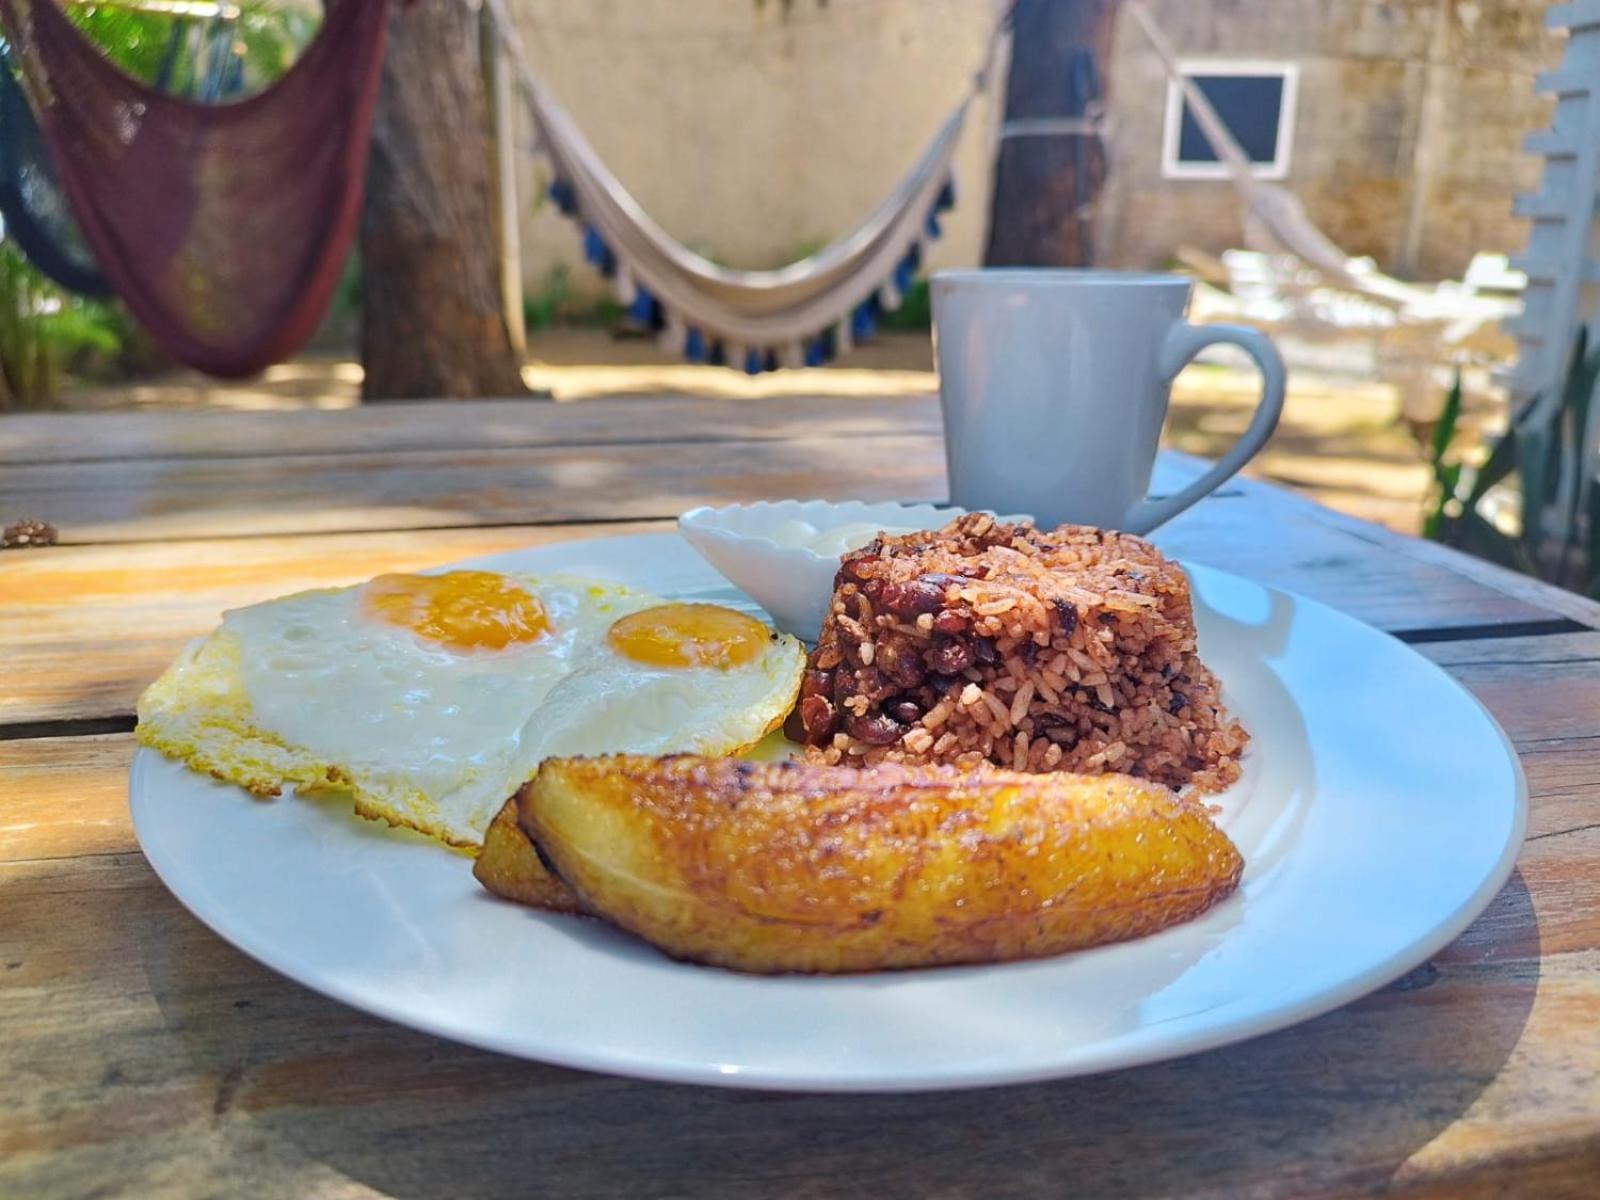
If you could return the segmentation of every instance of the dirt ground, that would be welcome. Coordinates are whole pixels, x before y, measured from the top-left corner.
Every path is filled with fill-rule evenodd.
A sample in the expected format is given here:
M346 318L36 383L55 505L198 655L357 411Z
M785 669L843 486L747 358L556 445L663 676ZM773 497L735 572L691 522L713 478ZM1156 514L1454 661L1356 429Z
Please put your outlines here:
M1291 357L1290 389L1284 416L1271 443L1246 472L1304 491L1331 506L1412 534L1419 528L1428 474L1415 438L1399 419L1399 400L1394 388L1358 374L1296 369ZM856 351L838 366L749 377L726 369L689 365L665 355L647 340L618 340L601 330L575 329L533 334L525 377L531 388L549 391L557 402L580 402L610 395L679 392L752 399L788 396L928 393L936 388L928 339L919 335L884 336ZM223 383L186 371L132 384L73 388L62 399L73 409L186 408L260 409L341 408L358 404L361 370L358 362L336 357L307 357L273 368L255 380ZM1166 436L1170 446L1214 458L1244 429L1253 407L1257 380L1246 367L1219 363L1192 366L1179 377Z

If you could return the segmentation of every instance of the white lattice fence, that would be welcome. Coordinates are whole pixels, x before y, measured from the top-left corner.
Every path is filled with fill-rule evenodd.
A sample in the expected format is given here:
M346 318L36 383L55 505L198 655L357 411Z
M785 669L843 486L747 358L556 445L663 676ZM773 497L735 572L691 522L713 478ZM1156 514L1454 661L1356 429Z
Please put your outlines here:
M1552 396L1564 370L1579 323L1600 319L1600 231L1596 221L1600 182L1600 0L1581 0L1552 7L1546 17L1548 26L1569 33L1563 64L1538 76L1536 90L1557 97L1551 129L1529 135L1524 148L1546 159L1540 190L1517 198L1513 212L1531 221L1527 251L1511 261L1528 275L1524 312L1507 325L1519 343L1519 359L1509 378L1515 410L1521 411L1536 395Z

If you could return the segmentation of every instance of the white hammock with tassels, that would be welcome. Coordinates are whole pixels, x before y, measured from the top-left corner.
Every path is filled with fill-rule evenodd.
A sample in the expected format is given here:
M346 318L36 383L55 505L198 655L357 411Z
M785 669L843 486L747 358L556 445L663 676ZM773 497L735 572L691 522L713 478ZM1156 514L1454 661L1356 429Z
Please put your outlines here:
M503 0L487 0L497 34L511 59L543 152L551 161L562 205L585 224L586 250L611 275L620 302L649 310L669 347L692 358L708 358L751 371L813 364L848 350L857 338L871 331L873 308L896 309L930 239L938 234L938 214L953 201L951 166L966 118L1003 37L1003 21L998 21L973 88L941 125L919 159L860 225L818 253L777 270L751 271L723 268L684 246L656 223L605 165L568 113L535 78Z

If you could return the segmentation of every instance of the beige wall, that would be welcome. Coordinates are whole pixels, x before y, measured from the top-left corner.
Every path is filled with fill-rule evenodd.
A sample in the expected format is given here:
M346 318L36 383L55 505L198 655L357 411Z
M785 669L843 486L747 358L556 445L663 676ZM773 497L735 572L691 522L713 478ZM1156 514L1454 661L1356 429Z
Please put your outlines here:
M996 10L992 0L541 0L511 0L535 67L643 206L680 240L730 266L778 266L848 230L890 188L968 85ZM1298 62L1300 81L1289 187L1304 200L1313 218L1345 249L1430 278L1458 274L1476 250L1518 251L1526 235L1509 211L1513 195L1536 186L1538 164L1520 153L1523 136L1548 124L1547 102L1532 93L1532 75L1559 58L1560 42L1544 32L1541 0L1151 0L1151 8L1184 57L1257 57ZM1120 22L1110 68L1113 172L1097 218L1102 262L1131 267L1159 265L1183 242L1217 253L1242 241L1235 193L1227 182L1163 180L1159 169L1166 77L1132 20ZM963 141L958 164L960 201L935 252L935 265L973 265L981 256L997 116L985 101ZM526 178L522 248L528 291L538 293L556 263L570 264L578 290L601 295L604 284L583 264L575 229L543 200L543 187ZM1415 208L1418 222L1408 265L1406 221ZM1434 98L1431 132L1423 103L1431 85Z
M970 84L997 8L990 0L798 0L790 7L780 0L511 0L535 70L568 109L610 167L650 213L681 241L729 266L763 268L781 265L849 230L889 191ZM958 202L934 251L934 264L971 264L980 257L993 149L994 107L982 101L974 113L957 160ZM539 292L557 262L570 265L574 286L597 295L604 284L584 263L574 226L543 200L543 188L524 178L523 269L529 295Z
M1150 8L1184 58L1277 58L1299 64L1299 92L1290 173L1284 184L1304 201L1314 221L1346 250L1428 279L1458 274L1477 250L1512 252L1523 248L1525 227L1511 216L1512 197L1537 185L1538 163L1520 152L1524 135L1548 126L1548 101L1533 95L1533 74L1558 60L1561 43L1543 30L1544 2L1528 0L1151 0ZM1242 237L1234 188L1225 181L1163 180L1160 165L1166 86L1161 65L1132 20L1121 22L1109 72L1116 123L1112 149L1115 174L1104 203L1101 227L1103 251L1117 265L1159 265L1183 241L1213 252L1240 244ZM1407 262L1406 227L1415 188L1419 189L1414 261ZM1435 94L1432 127L1424 116L1430 70Z

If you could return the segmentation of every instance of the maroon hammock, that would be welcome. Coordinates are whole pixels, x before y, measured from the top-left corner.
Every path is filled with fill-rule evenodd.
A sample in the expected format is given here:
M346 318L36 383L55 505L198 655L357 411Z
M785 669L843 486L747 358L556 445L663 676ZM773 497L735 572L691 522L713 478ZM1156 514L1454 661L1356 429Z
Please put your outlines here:
M346 0L331 7L322 29L289 71L272 88L237 103L206 105L171 97L126 75L76 29L50 0L0 0L0 14L74 215L102 273L163 350L180 361L217 376L248 376L290 356L315 332L336 287L359 215L371 125L377 90L390 0Z

